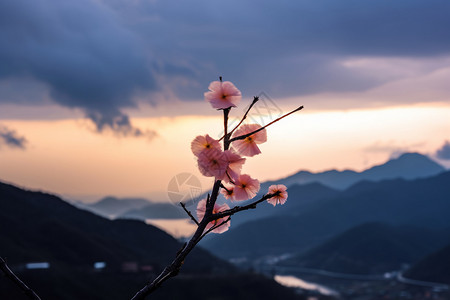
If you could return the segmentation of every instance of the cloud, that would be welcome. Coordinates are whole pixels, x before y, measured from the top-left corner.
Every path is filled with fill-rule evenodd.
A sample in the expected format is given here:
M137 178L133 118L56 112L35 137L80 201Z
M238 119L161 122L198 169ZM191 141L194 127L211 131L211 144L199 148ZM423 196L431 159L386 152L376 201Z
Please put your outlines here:
M385 153L389 154L390 159L398 158L402 154L412 152L417 152L417 148L418 150L426 144L423 142L419 142L406 144L405 142L401 142L393 140L378 140L364 148L363 147L363 151L367 153Z
M448 141L446 141L442 147L436 151L436 157L443 160L450 160L450 142Z
M25 137L21 136L18 135L15 131L8 128L0 125L0 145L4 144L5 145L11 148L25 149L26 147L27 141Z
M145 40L157 58L175 65L182 65L190 71L188 89L177 84L170 85L182 99L199 99L208 83L219 75L236 82L249 97L264 91L277 98L331 92L360 92L380 86L394 79L412 77L407 69L403 74L392 75L388 69L380 70L374 65L356 68L342 63L350 59L365 58L400 58L407 57L417 60L425 60L430 57L450 55L450 44L446 29L450 27L450 20L445 12L450 9L450 2L439 0L425 2L418 0L393 2L388 0L372 1L316 1L312 0L275 2L267 0L258 1L257 5L235 0L224 2L197 0L184 2L166 1L135 1L131 4L123 1L105 1L125 19L132 30L154 38ZM443 67L431 64L433 68L420 70L423 74Z
M448 36L450 2L442 0L378 1L324 0L284 1L278 2L263 0L253 4L245 1L232 0L225 2L198 0L183 2L171 0L159 1L80 0L76 1L42 0L0 1L0 37L2 44L0 51L0 82L20 81L13 87L0 84L0 102L31 103L50 101L66 107L82 110L95 124L99 133L111 128L120 135L142 136L143 131L133 126L128 115L123 111L139 107L140 103L158 104L166 99L201 100L208 83L221 75L226 79L234 81L246 96L250 97L263 91L276 98L327 93L361 92L381 86L393 81L431 73L450 65L447 59L444 66L435 62L425 63L425 67L410 73L408 64L402 72L393 72L388 67L380 69L377 64L355 65L347 63L362 58L408 58L415 61L427 61L433 57L450 57L450 40Z
M87 114L87 117L94 121L99 132L102 132L106 130L112 130L118 137L123 136L146 137L150 140L159 135L153 130L146 130L144 131L138 128L132 126L128 116L119 112L113 114L107 115L100 113L91 112Z
M145 54L139 44L139 38L120 25L112 11L93 1L84 0L78 1L63 1L41 0L31 2L19 0L11 2L7 1L0 2L0 38L3 42L0 52L0 79L23 78L24 82L32 83L34 81L45 84L47 95L41 93L41 97L29 98L28 102L40 102L46 97L63 106L80 109L95 122L99 131L107 127L126 135L140 136L142 132L132 126L128 117L121 112L122 109L136 106L133 96L140 90L156 90L156 83ZM2 95L0 101L8 101L15 98ZM23 92L16 90L18 94Z

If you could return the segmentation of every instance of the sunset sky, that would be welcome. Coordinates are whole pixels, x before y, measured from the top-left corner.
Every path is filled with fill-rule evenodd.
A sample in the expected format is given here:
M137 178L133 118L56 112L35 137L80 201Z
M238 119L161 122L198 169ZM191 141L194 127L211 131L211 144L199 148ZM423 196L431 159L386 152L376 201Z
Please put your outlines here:
M221 113L202 100L210 82L221 76L235 84L243 94L241 105L232 111L231 122L242 115L254 96L262 96L249 121L264 124L303 104L305 109L268 128L268 142L261 146L262 154L247 160L243 171L261 180L280 178L302 169L321 171L333 168L362 170L407 151L420 151L450 168L450 22L448 1L329 0L321 1L172 1L34 0L0 1L0 181L59 194L71 200L94 201L106 195L143 197L167 202L166 190L169 180L179 173L188 172L198 176L206 190L212 179L200 177L189 143L198 135L207 133L218 138L222 129Z

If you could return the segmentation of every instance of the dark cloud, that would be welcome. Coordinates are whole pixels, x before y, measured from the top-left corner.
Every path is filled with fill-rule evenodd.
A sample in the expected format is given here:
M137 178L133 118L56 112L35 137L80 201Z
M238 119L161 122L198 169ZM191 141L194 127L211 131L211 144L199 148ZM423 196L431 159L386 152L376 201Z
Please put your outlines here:
M152 130L146 130L144 131L138 128L132 127L128 116L119 112L112 114L89 112L86 116L95 122L97 131L102 132L106 130L111 130L119 136L147 137L150 140L158 135L156 131Z
M442 147L436 151L436 157L443 160L450 160L450 142L448 141L446 141Z
M159 17L159 23L183 42L193 41L200 47L207 46L205 51L221 49L227 51L241 51L244 45L257 56L260 52L276 49L285 53L325 53L351 55L429 55L449 53L450 47L449 33L447 29L450 25L448 14L450 3L444 0L423 1L419 0L403 0L394 2L389 0L367 1L349 0L337 1L331 0L319 1L311 0L274 2L269 0L264 0L252 3L235 0L224 2L209 1L205 0L182 3L172 0L165 1L138 1L139 12L146 16L153 15ZM182 25L186 27L178 31Z
M0 145L5 145L11 148L25 149L26 147L27 141L25 137L21 136L18 135L15 131L8 128L0 125Z
M263 90L274 97L292 96L328 92L344 92L361 91L373 88L395 79L392 75L347 66L342 62L357 57L406 57L417 60L450 55L450 17L450 2L443 0L385 0L369 1L347 0L260 1L254 2L233 0L225 1L194 0L190 1L126 1L112 0L104 1L84 0L74 1L42 0L28 1L24 0L0 1L0 65L0 80L26 80L36 93L48 92L40 98L48 98L61 105L83 110L95 123L99 132L109 127L124 135L141 135L142 131L132 126L124 110L138 106L139 102L158 103L154 95L166 94L162 99L174 96L182 100L200 100L209 82L221 75L226 79L233 80L248 95L255 95ZM42 100L18 90L6 89L0 85L0 101L36 102ZM437 65L421 72L432 72L443 65ZM39 83L33 86L33 80Z
M237 82L251 95L263 90L277 97L310 94L325 92L362 91L381 85L393 79L391 74L381 74L348 67L342 64L343 60L356 57L409 57L417 59L450 54L450 19L447 14L450 9L449 1L396 1L382 0L378 1L334 0L273 1L265 0L254 2L232 0L224 2L200 0L186 2L168 1L138 1L133 5L120 1L109 1L133 30L155 37L147 41L157 56L173 63L181 63L196 71L190 77L190 90L176 86L172 87L186 98L198 99L211 79L221 75Z
M99 131L106 126L123 133L140 135L140 131L132 128L128 118L121 113L121 109L136 106L133 95L140 90L153 90L157 87L149 64L137 37L122 27L118 23L113 12L94 1L61 1L41 0L31 1L0 1L0 37L2 44L0 51L0 78L24 78L28 81L33 80L44 83L48 88L50 98L57 103L67 107L83 109L87 116L102 116L91 120L101 122L96 124ZM5 102L12 97L1 97ZM40 101L34 98L28 101Z

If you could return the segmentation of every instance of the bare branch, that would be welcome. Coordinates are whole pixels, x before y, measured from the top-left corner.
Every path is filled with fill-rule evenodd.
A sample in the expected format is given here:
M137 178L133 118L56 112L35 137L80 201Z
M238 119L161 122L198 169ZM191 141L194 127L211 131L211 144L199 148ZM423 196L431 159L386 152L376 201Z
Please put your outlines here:
M260 203L275 196L279 194L278 191L277 193L271 194L267 194L258 200L244 206L236 206L230 209L220 212L214 214L210 216L209 220L210 222L228 216L230 216L238 212L251 209L255 209L259 203Z
M223 225L231 220L231 219L230 215L226 220L223 221L219 224L217 224L212 227L202 234L201 239L202 239L209 233L214 230Z
M186 207L184 203L182 202L180 202L180 204L184 210L195 224L196 224L198 227L199 223L196 219Z
M254 105L259 101L259 97L255 96L252 102L248 108L244 115L240 121L229 134L231 136L234 131L239 127L246 118L249 112Z
M223 141L224 146L224 150L228 150L229 146L229 140L230 134L228 134L228 121L229 113L231 109L232 108L228 108L223 110L224 114L224 143Z
M186 257L194 248L203 237L203 233L206 227L209 222L209 219L212 214L213 208L217 198L220 187L221 181L217 179L214 184L212 192L210 197L208 196L208 202L206 206L205 216L199 223L197 228L195 232L189 241L177 254L175 258L170 265L167 266L159 276L150 283L148 283L140 290L136 293L132 300L139 300L143 299L157 289L164 282L170 278L176 276L179 272L183 264Z
M8 278L16 284L25 294L28 298L36 300L41 300L41 298L30 288L21 280L20 280L8 266L5 261L1 256L0 259L0 268L3 272L7 278Z
M294 113L303 109L305 107L301 106L294 110L280 117L264 126L254 131L247 134L235 137L229 140L229 144L230 143L237 140L241 140L246 138L262 130L276 122L277 122L286 117Z
M188 243L183 246L172 263L163 270L163 271L153 282L149 283L136 293L132 300L144 299L155 290L164 282L168 279L177 275L179 272L187 256L204 236L213 230L223 225L231 220L231 215L243 210L254 209L260 203L278 194L279 193L269 194L265 195L260 199L242 207L238 206L228 210L214 214L212 212L213 207L217 199L219 189L221 185L221 181L217 180L214 185L210 200L211 203L207 206L204 218L200 222L194 234ZM216 225L204 232L208 223L225 217L229 217L217 225Z
M254 105L259 101L259 97L255 96L252 102L248 108L244 115L238 124L227 134L226 134L219 139L220 142L225 136L231 137L232 133L239 127L246 118L249 112Z
M243 210L254 209L260 203L279 194L279 192L272 194L266 194L260 199L244 206L239 206L214 214L213 210L221 187L226 188L222 185L221 180L216 180L213 187L211 194L208 193L204 217L198 222L187 209L183 203L180 203L185 211L198 226L195 232L187 244L180 249L172 263L167 266L159 276L150 283L148 283L140 290L136 293L132 300L144 299L168 279L178 274L187 256L205 235L217 228L224 225L231 220L231 215ZM224 150L228 150L231 142L237 140L244 139L249 136L256 133L270 125L295 112L304 108L302 106L279 118L273 121L261 128L248 134L240 136L230 139L231 135L247 116L249 111L258 100L256 96L240 123L228 134L228 119L230 108L224 110L224 136L223 138ZM226 218L225 220L205 231L208 223L222 218Z
M228 192L230 192L221 182L220 187L224 189Z

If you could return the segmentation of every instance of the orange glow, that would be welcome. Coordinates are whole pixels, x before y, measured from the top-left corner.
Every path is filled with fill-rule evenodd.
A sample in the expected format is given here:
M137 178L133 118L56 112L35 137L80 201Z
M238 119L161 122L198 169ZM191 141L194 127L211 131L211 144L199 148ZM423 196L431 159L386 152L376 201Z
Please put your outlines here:
M0 148L0 180L31 188L67 195L74 199L85 199L91 195L93 200L105 195L146 197L159 201L167 201L166 188L171 178L180 172L189 172L197 175L206 189L211 183L211 178L203 178L197 170L195 158L190 149L190 143L198 135L207 133L217 139L221 133L222 120L220 114L215 117L193 116L133 118L133 122L137 127L156 130L160 136L152 140L132 138L118 138L110 134L98 134L89 129L89 122L85 120L55 120L45 121L3 120L1 124L15 129L29 140L27 150L12 150L5 147ZM360 170L388 159L393 151L417 151L431 155L446 139L450 139L450 106L418 105L408 107L320 112L310 112L306 109L268 128L268 141L260 146L262 154L248 159L242 171L261 181L283 177L302 169L317 171L334 168L342 169L349 168Z

